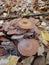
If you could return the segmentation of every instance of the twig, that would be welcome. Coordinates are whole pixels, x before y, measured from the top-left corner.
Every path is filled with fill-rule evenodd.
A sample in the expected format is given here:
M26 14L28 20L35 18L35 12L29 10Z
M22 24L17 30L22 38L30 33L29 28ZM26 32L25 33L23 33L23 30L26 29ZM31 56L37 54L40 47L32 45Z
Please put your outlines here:
M40 9L49 9L49 6L43 6L45 7L41 7Z
M23 17L30 16L39 16L48 15L49 13L49 12L43 12L45 13L36 14L32 14L23 16Z
M11 48L16 46L12 45L0 45L0 48L4 47L2 48L9 47Z
M19 18L16 16L14 17L0 17L0 20L5 20L12 19Z
M23 15L22 17L32 17L30 16L34 17L32 16L38 16L49 15L49 12L43 12L45 13L35 14ZM3 17L0 17L0 20L4 20L13 19L21 17L21 16L17 17L19 16L15 16L11 17L5 17L7 18Z

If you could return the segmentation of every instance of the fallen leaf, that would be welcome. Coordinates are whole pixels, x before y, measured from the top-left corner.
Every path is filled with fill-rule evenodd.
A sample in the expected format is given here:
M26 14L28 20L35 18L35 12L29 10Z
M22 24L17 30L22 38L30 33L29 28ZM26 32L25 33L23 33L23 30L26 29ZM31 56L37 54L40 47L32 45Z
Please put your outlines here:
M44 40L41 35L38 37L41 42L47 47L48 47L48 41Z
M48 41L49 41L49 33L45 31L41 31L42 38Z
M40 57L42 56L38 57L35 59L35 60L33 65L46 65L45 61L45 57L44 56Z
M7 64L5 65L16 65L18 61L19 57L17 56L10 56L10 58Z
M21 63L28 64L26 63L31 63L33 61L34 57L35 56L31 56L23 60L22 61Z
M39 47L37 53L38 51L38 56L43 56L44 51L44 47L41 43L41 46Z

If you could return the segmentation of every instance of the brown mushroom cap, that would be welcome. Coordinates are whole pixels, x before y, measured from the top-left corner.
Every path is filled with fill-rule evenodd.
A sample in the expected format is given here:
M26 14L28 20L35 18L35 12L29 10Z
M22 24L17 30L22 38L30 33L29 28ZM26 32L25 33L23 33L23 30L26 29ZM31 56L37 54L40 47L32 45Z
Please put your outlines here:
M28 19L24 18L22 19L18 22L18 26L23 29L31 29L34 25L34 23Z
M26 29L30 29L34 27L39 21L39 20L32 17L28 18L29 19L25 18L19 19L18 26L21 28Z
M24 39L21 41L20 42L18 45L18 51L24 56L30 56L35 55L39 46L39 42L37 40L33 39Z
M16 34L23 34L28 30L19 30L15 29L14 30L10 30L6 33L9 35Z
M0 41L8 41L8 39L2 36L0 37Z

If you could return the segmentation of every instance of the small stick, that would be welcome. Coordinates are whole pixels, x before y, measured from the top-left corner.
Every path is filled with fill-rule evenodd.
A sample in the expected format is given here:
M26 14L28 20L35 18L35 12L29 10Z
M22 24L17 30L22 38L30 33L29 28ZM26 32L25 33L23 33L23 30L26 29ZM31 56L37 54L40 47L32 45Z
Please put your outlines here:
M35 14L23 15L22 18L25 17L32 17L30 16L34 17L32 16L38 16L49 15L49 12L43 12L45 13ZM3 17L0 17L0 20L4 20L13 19L21 17L22 16L17 17L19 16L16 16L12 17L5 17L7 18Z

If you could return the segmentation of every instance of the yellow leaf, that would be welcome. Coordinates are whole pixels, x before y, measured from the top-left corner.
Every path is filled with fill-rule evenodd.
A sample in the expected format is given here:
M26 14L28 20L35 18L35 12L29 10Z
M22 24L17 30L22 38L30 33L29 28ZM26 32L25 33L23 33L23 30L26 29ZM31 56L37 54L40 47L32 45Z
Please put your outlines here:
M41 32L43 39L47 40L48 42L49 40L49 33L45 31L41 31Z
M38 27L41 31L44 30L44 27L41 25L38 26Z
M43 27L44 26L40 25L38 27L43 29Z
M23 62L20 63L26 63L24 64L31 63L33 61L34 57L35 56L31 56L27 58L21 61Z
M30 11L26 11L26 14L30 14Z
M10 58L7 64L8 65L16 65L18 61L19 57L15 56L10 56Z

